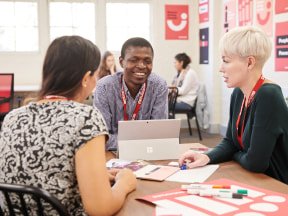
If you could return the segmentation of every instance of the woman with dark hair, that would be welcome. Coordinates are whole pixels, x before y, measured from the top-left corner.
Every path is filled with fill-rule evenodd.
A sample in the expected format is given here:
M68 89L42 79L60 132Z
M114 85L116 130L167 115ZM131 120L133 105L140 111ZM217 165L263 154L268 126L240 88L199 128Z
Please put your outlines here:
M93 43L79 36L65 36L56 39L52 42L47 51L43 66L42 85L37 102L33 102L9 113L4 120L0 138L0 182L36 186L46 190L59 199L72 215L112 215L120 209L124 202L126 195L136 188L136 179L132 171L126 169L119 171L113 170L107 171L105 164L105 144L108 132L103 118L99 110L82 103L95 87L96 81L96 73L100 60L100 51ZM111 189L110 181L116 181ZM31 209L31 214L35 213L35 209Z
M108 75L112 75L116 72L116 68L115 61L113 54L109 51L106 51L103 56L101 62L99 69L98 76L97 75L98 79L104 78L103 77Z
M171 85L177 87L178 91L177 104L176 102L175 108L175 112L180 111L184 111L191 110L191 109L194 105L195 101L197 97L197 92L200 84L199 83L198 77L196 73L189 65L191 61L190 57L185 53L180 53L175 56L175 61L174 65L177 71L177 75L175 76Z

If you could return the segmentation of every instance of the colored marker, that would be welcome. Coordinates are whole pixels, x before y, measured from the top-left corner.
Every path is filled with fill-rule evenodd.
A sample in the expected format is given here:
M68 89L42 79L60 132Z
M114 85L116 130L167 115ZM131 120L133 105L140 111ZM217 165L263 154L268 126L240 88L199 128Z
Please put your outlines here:
M200 184L192 184L188 185L182 185L181 188L182 190L193 189L231 189L231 186L227 185L216 185Z
M184 164L179 168L182 170L186 170L187 168L186 164Z
M244 195L235 193L229 192L223 192L217 191L219 192L214 191L214 192L210 190L211 191L206 190L202 190L199 192L199 196L217 197L224 198L242 199Z
M190 194L199 195L200 193L201 192L210 194L214 195L212 194L225 193L232 193L241 194L242 196L246 196L248 195L248 191L245 189L206 189L208 188L204 189L199 188L197 189L187 189L187 193Z

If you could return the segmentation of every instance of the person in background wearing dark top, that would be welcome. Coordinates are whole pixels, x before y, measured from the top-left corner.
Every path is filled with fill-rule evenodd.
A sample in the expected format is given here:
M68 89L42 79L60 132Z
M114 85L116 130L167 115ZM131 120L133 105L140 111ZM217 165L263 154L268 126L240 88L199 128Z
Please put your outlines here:
M103 77L108 75L112 75L116 72L116 68L114 56L110 51L106 51L103 56L101 62L97 76L98 79L104 78Z
M123 72L118 72L111 76L107 76L98 81L94 96L94 106L100 110L106 122L109 132L109 139L107 143L106 149L111 150L117 149L118 120L137 120L160 119L168 119L168 88L165 80L152 72L154 52L152 46L146 39L137 37L128 39L123 45L121 51L121 55L119 59L120 64L123 69Z
M288 109L283 96L280 86L265 78L262 71L264 65L271 53L271 43L268 37L259 29L255 27L247 26L233 29L223 35L220 43L220 47L222 54L222 64L220 71L228 88L235 88L232 94L230 104L230 118L228 124L226 135L220 144L208 153L204 154L195 153L191 151L184 153L178 161L181 166L185 161L190 160L187 165L191 168L205 165L209 163L219 163L231 160L235 160L244 168L253 172L264 173L288 185Z
M59 199L71 215L111 215L117 212L124 203L126 195L136 188L136 179L131 170L106 170L105 143L108 132L103 117L97 109L82 103L96 85L96 71L100 62L100 51L93 43L79 36L65 36L56 39L52 42L47 51L43 66L42 85L39 95L39 100L14 110L7 115L4 121L0 136L0 182L37 186L46 190ZM50 209L45 215L55 215ZM111 189L110 181L116 182ZM36 211L32 210L31 215L35 215Z
M198 77L196 73L189 65L191 61L190 57L185 53L180 53L175 56L175 67L177 71L177 74L173 80L172 85L173 86L177 87L178 91L178 95L177 100L175 107L175 111L184 111L191 110L191 109L194 105L195 101L197 97L197 92L199 88L199 82Z

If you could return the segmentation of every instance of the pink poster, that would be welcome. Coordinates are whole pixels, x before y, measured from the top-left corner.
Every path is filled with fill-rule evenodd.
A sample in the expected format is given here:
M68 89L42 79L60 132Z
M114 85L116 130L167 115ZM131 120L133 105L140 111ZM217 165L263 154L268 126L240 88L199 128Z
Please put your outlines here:
M197 215L206 216L210 215L233 216L272 216L287 216L288 208L288 195L248 185L227 179L220 179L205 183L203 185L207 184L214 185L223 185L231 187L231 191L240 190L245 190L249 193L240 199L234 198L226 198L214 196L202 196L195 193L189 194L186 190L176 189L148 195L136 199L138 199L153 203L164 208L174 210L174 214L164 214L167 215Z
M253 0L238 0L238 10L239 26L241 26L252 25L253 17Z
M188 5L165 5L165 28L166 32L165 37L166 40L188 40L189 20L189 12Z
M275 44L275 70L278 71L287 72L288 70L288 30L287 32L288 26L288 22L284 22L280 23L276 23L276 27L275 38L276 39Z
M198 4L199 12L199 22L201 23L210 21L209 20L209 0L199 0L199 6Z
M268 36L272 36L272 21L273 17L272 4L272 0L256 0L256 12L255 10L256 16L256 21L255 25L259 27L265 31Z
M278 14L283 13L287 13L288 11L288 0L275 0L275 13Z
M228 31L236 26L236 0L225 0L224 3L224 33Z

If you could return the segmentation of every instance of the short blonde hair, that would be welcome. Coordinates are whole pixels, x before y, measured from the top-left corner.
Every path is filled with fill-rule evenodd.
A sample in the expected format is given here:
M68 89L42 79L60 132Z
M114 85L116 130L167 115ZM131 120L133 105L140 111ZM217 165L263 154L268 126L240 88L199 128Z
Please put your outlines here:
M263 31L256 27L250 26L245 26L241 27L237 27L224 34L220 41L220 51L228 55L236 55L242 57L254 56L259 65L263 66L271 54L272 46L271 42L267 36Z

